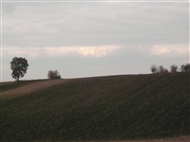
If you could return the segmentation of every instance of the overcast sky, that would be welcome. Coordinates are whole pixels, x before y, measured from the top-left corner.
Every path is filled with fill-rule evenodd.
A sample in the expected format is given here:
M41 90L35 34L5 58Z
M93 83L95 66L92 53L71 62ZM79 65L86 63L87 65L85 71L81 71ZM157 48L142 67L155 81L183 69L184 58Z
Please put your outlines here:
M138 1L132 2L110 2L106 1L102 2L79 2L79 0L72 2L51 2L48 0L41 2L30 2L25 0L24 2L17 2L6 0L1 3L2 11L2 19L1 23L2 29L2 36L1 59L2 64L1 81L14 81L11 76L10 63L13 57L23 57L28 60L29 66L27 73L21 80L34 79L42 79L47 78L47 74L49 70L58 70L63 78L72 78L98 76L128 74L150 74L150 67L152 64L161 65L168 69L174 64L180 66L189 62L189 2L178 2L171 0L168 2L154 2L149 0L142 2Z

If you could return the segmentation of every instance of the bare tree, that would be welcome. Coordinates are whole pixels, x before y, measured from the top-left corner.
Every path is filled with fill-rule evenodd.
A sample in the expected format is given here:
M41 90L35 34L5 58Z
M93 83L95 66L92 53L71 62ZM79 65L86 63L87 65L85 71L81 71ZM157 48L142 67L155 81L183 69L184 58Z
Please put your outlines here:
M181 65L181 69L180 67L181 72L185 72L185 65Z
M176 65L172 65L171 67L170 65L170 72L174 73L177 72L178 68Z
M157 69L156 65L152 65L151 67L151 71L154 75L157 71Z
M162 65L158 67L158 71L159 73L163 73L165 69L164 68Z
M61 77L62 76L58 74L60 73L56 70L54 72L53 70L49 70L48 73L48 75L47 75L49 79L60 79Z

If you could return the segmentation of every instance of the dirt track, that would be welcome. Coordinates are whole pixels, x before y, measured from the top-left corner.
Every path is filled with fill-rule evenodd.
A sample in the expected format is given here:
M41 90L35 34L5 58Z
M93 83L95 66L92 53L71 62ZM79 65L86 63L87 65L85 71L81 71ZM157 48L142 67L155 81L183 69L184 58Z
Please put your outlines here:
M66 82L66 80L60 79L56 80L49 80L38 82L33 83L28 85L23 85L25 86L20 87L10 90L6 91L2 93L1 92L1 97L2 99L6 97L7 98L17 97L19 96L26 95L26 94L41 90L46 89L46 88L54 86L60 84L64 82Z

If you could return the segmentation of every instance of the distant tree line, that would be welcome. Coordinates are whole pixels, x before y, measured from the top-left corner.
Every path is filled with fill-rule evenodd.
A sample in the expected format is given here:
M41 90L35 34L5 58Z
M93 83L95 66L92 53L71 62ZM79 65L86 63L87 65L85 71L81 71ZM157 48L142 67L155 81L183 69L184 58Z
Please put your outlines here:
M178 66L174 65L171 65L170 68L170 72L169 70L165 68L161 65L157 67L156 65L152 65L150 69L151 69L151 71L153 74L158 73L170 73L168 72L174 73L179 71L182 72L190 71L190 64L188 63L185 65L181 65L181 66L178 70Z
M27 60L25 58L19 57L14 57L10 63L11 65L12 74L11 74L13 78L17 80L18 82L19 80L19 78L23 77L27 71L29 65ZM170 68L170 72L169 70L165 68L161 65L157 67L156 65L152 65L150 68L152 73L154 74L159 73L170 73L168 72L174 73L179 71L183 72L190 71L190 63L186 63L185 65L181 65L181 66L178 70L178 66L175 65L171 65ZM49 70L47 75L49 79L61 79L61 76L57 70Z

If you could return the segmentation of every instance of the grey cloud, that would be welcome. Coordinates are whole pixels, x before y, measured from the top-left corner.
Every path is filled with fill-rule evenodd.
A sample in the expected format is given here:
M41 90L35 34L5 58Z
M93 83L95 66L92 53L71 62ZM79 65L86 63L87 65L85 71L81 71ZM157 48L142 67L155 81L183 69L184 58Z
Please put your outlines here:
M7 13L11 13L16 10L17 6L17 4L15 3L2 3L2 12L5 13L3 12Z
M20 3L19 7L10 15L5 13L3 18L4 44L23 46L47 46L80 45L89 45L94 44L98 45L113 44L132 44L135 40L141 43L168 42L188 42L187 36L188 34L187 28L188 28L188 3Z

